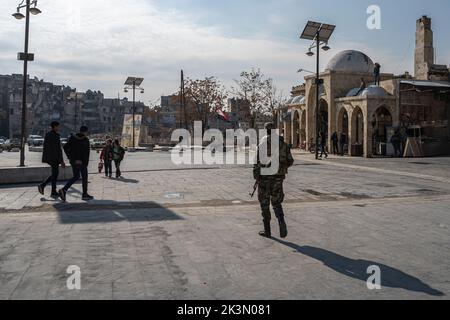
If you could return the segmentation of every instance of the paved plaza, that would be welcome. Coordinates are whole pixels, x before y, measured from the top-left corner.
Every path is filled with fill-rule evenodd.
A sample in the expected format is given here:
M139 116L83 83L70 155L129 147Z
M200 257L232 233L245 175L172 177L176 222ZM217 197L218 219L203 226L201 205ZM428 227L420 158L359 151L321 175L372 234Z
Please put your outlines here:
M170 153L139 153L127 155L124 180L108 179L98 174L91 174L89 189L95 200L89 203L81 201L80 184L68 194L68 204L63 204L41 196L34 185L0 186L0 299L337 299L448 299L450 292L450 158L416 159L366 159L334 158L324 161L315 161L311 155L295 155L296 161L285 184L286 199L285 204L289 235L284 241L278 239L276 221L272 221L276 240L262 239L257 234L263 226L257 201L249 195L254 183L250 166L175 167L170 160ZM81 271L81 290L68 290L66 283L68 277L67 268L73 265L79 266ZM369 290L366 283L368 266L378 266L381 271L381 290ZM96 172L93 160L91 171Z

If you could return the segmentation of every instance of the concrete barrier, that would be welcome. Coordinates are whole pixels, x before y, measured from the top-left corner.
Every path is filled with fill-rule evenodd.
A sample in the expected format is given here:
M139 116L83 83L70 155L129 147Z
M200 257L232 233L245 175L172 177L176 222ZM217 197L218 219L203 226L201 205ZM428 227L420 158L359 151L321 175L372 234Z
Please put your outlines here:
M37 183L41 182L49 176L51 175L51 167L16 167L12 168L0 168L0 185L10 184L31 183ZM65 181L69 179L73 176L72 168L68 166L64 169L60 168L59 174L58 181Z

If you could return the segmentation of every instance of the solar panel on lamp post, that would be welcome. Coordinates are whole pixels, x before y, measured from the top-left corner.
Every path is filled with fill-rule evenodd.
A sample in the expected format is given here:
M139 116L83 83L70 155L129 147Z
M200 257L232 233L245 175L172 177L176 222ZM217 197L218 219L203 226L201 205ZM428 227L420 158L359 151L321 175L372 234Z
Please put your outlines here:
M312 40L313 44L309 48L307 55L311 57L315 54L310 49L317 48L316 59L316 80L315 78L316 92L315 118L316 128L316 149L315 156L317 161L319 158L319 132L320 128L319 121L319 108L320 98L319 87L321 83L320 74L320 46L323 45L323 49L326 51L330 50L330 47L328 46L328 42L335 29L334 25L325 24L318 22L308 21L300 37L301 39Z

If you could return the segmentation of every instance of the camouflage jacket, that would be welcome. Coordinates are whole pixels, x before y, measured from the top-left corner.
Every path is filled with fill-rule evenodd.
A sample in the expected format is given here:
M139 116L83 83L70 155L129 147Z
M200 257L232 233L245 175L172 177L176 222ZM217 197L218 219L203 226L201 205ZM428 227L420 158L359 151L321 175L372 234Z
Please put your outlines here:
M267 143L268 156L270 157L272 156L271 147L271 137L267 136L262 139L262 140L257 150L257 160L255 166L254 164L253 173L255 180L259 180L262 178L285 178L288 173L288 169L294 164L294 160L292 155L290 145L286 144L283 137L279 137L279 168L278 172L274 175L269 176L265 176L261 175L261 168L268 167L272 164L265 165L261 163L259 155L259 151L263 143Z

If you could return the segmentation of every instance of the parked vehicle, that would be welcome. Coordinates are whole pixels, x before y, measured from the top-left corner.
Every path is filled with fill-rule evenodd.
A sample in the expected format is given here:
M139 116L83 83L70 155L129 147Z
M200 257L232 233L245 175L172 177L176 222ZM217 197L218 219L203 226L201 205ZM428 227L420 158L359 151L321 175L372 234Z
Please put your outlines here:
M30 135L27 140L27 144L30 146L37 146L34 143L35 140L42 140L43 138L42 136L38 135Z
M92 139L90 140L91 148L94 150L98 150L103 149L106 144L106 142L100 139Z
M38 147L43 146L44 142L44 139L40 139L36 138L37 139L33 139L31 143L30 145L29 143L29 146Z
M3 152L3 147L5 143L5 140L4 139L0 139L0 153Z
M3 149L9 152L13 149L20 149L21 147L21 143L19 139L10 139L6 140L3 146Z

